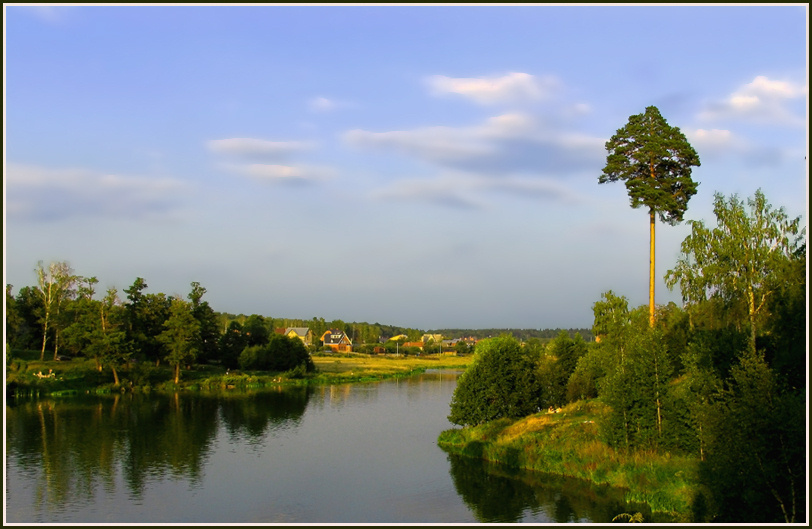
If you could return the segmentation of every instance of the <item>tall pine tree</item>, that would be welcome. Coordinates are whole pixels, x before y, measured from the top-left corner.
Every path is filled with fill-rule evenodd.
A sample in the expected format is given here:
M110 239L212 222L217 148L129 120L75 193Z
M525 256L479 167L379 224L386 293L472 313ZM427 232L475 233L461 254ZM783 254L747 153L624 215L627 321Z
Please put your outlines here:
M696 192L698 184L691 179L691 167L700 165L699 157L679 128L670 126L655 106L648 106L644 113L630 116L628 123L616 132L606 144L607 162L599 179L599 183L625 181L633 208L646 207L649 212L650 238L649 317L650 326L654 326L655 316L654 284L655 270L655 217L659 216L661 221L673 225L682 221L689 200Z

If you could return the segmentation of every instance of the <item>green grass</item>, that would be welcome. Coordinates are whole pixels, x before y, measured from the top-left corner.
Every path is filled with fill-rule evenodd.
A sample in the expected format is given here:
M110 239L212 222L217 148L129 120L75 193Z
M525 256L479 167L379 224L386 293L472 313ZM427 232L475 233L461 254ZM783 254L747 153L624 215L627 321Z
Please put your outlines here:
M438 440L440 446L453 453L480 458L517 468L584 479L594 483L624 489L626 502L648 503L654 513L665 513L687 522L698 486L697 459L653 452L624 452L613 449L600 439L598 425L607 411L606 407L597 401L582 401L570 405L557 414L540 413L517 420L503 419L479 426L443 431Z
M14 350L6 369L6 395L67 395L79 393L108 393L114 391L198 391L259 388L281 385L334 384L372 382L390 378L410 376L430 368L452 368L465 369L472 357L460 357L448 355L412 357L393 357L356 354L325 354L312 356L317 372L304 375L293 372L277 373L258 371L227 370L219 366L199 364L188 370L182 370L179 383L174 385L172 368L164 363L158 365L142 362L118 369L120 385L115 386L111 369L106 368L99 372L93 360L75 358L69 361L53 361L47 353L45 361L39 361L40 351ZM46 376L38 377L38 372Z

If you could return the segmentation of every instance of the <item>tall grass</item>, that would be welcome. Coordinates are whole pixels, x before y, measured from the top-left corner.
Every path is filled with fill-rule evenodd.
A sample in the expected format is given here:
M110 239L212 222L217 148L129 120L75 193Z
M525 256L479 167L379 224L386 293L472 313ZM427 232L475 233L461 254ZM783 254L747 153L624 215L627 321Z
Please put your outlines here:
M594 483L625 489L625 501L649 504L653 512L669 513L687 519L698 484L697 459L653 452L625 452L613 449L600 439L598 425L608 409L597 401L573 403L556 414L541 413L515 421L504 419L475 427L449 430L441 433L438 443L450 452L486 459L516 468L583 479Z

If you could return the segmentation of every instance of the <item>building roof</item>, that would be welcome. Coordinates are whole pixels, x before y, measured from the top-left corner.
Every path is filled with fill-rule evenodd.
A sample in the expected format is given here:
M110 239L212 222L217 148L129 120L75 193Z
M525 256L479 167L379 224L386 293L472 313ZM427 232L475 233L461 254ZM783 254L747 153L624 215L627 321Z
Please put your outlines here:
M290 327L285 329L285 334L289 334L293 332L298 336L303 338L307 336L310 331L310 329L306 327Z
M342 331L337 329L330 329L323 334L321 338L325 346L326 345L337 345L342 343L346 343L351 344L349 337Z

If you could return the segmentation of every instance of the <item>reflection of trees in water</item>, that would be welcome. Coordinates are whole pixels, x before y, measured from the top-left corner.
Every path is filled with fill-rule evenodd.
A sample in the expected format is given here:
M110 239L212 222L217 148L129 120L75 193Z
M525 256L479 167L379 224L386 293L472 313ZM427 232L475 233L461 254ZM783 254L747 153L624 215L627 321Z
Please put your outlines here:
M296 424L304 413L309 395L305 387L291 390L233 394L224 397L211 395L143 395L131 394L22 401L6 408L6 448L8 461L13 460L23 474L38 476L33 500L38 511L45 505L59 507L69 504L90 504L98 490L114 491L119 468L130 494L136 498L141 496L150 480L183 478L194 484L201 480L212 442L216 435L221 417L231 435L262 436L270 427L286 423Z
M154 397L135 396L127 407L122 409L117 420L127 429L125 451L122 455L125 480L132 495L141 496L149 478L170 476L174 478L185 478L194 484L202 478L202 471L211 442L217 431L217 403L215 399L196 396L182 396L176 394Z
M91 501L98 482L110 487L114 482L117 440L115 434L119 430L106 426L107 406L95 401L77 401L33 400L6 407L6 446L7 458L14 458L22 469L35 470L40 479L35 483L34 500L36 506L49 505L60 505L68 499L76 498L80 501Z
M451 476L458 493L480 522L520 522L527 512L543 513L545 521L560 523L582 522L601 523L611 522L613 517L622 512L641 512L648 517L651 511L647 506L626 504L623 500L623 492L613 488L596 486L577 479L537 473L511 470L506 467L478 459L448 454Z
M449 455L451 477L458 493L480 522L519 522L523 516L525 509L535 507L535 496L533 490L517 480L499 476L487 471L487 462L471 458L453 455Z
M270 428L286 427L298 425L306 409L312 390L306 387L295 387L291 388L258 391L244 394L223 394L220 399L220 412L225 427L232 440L243 436L256 439L263 437Z

